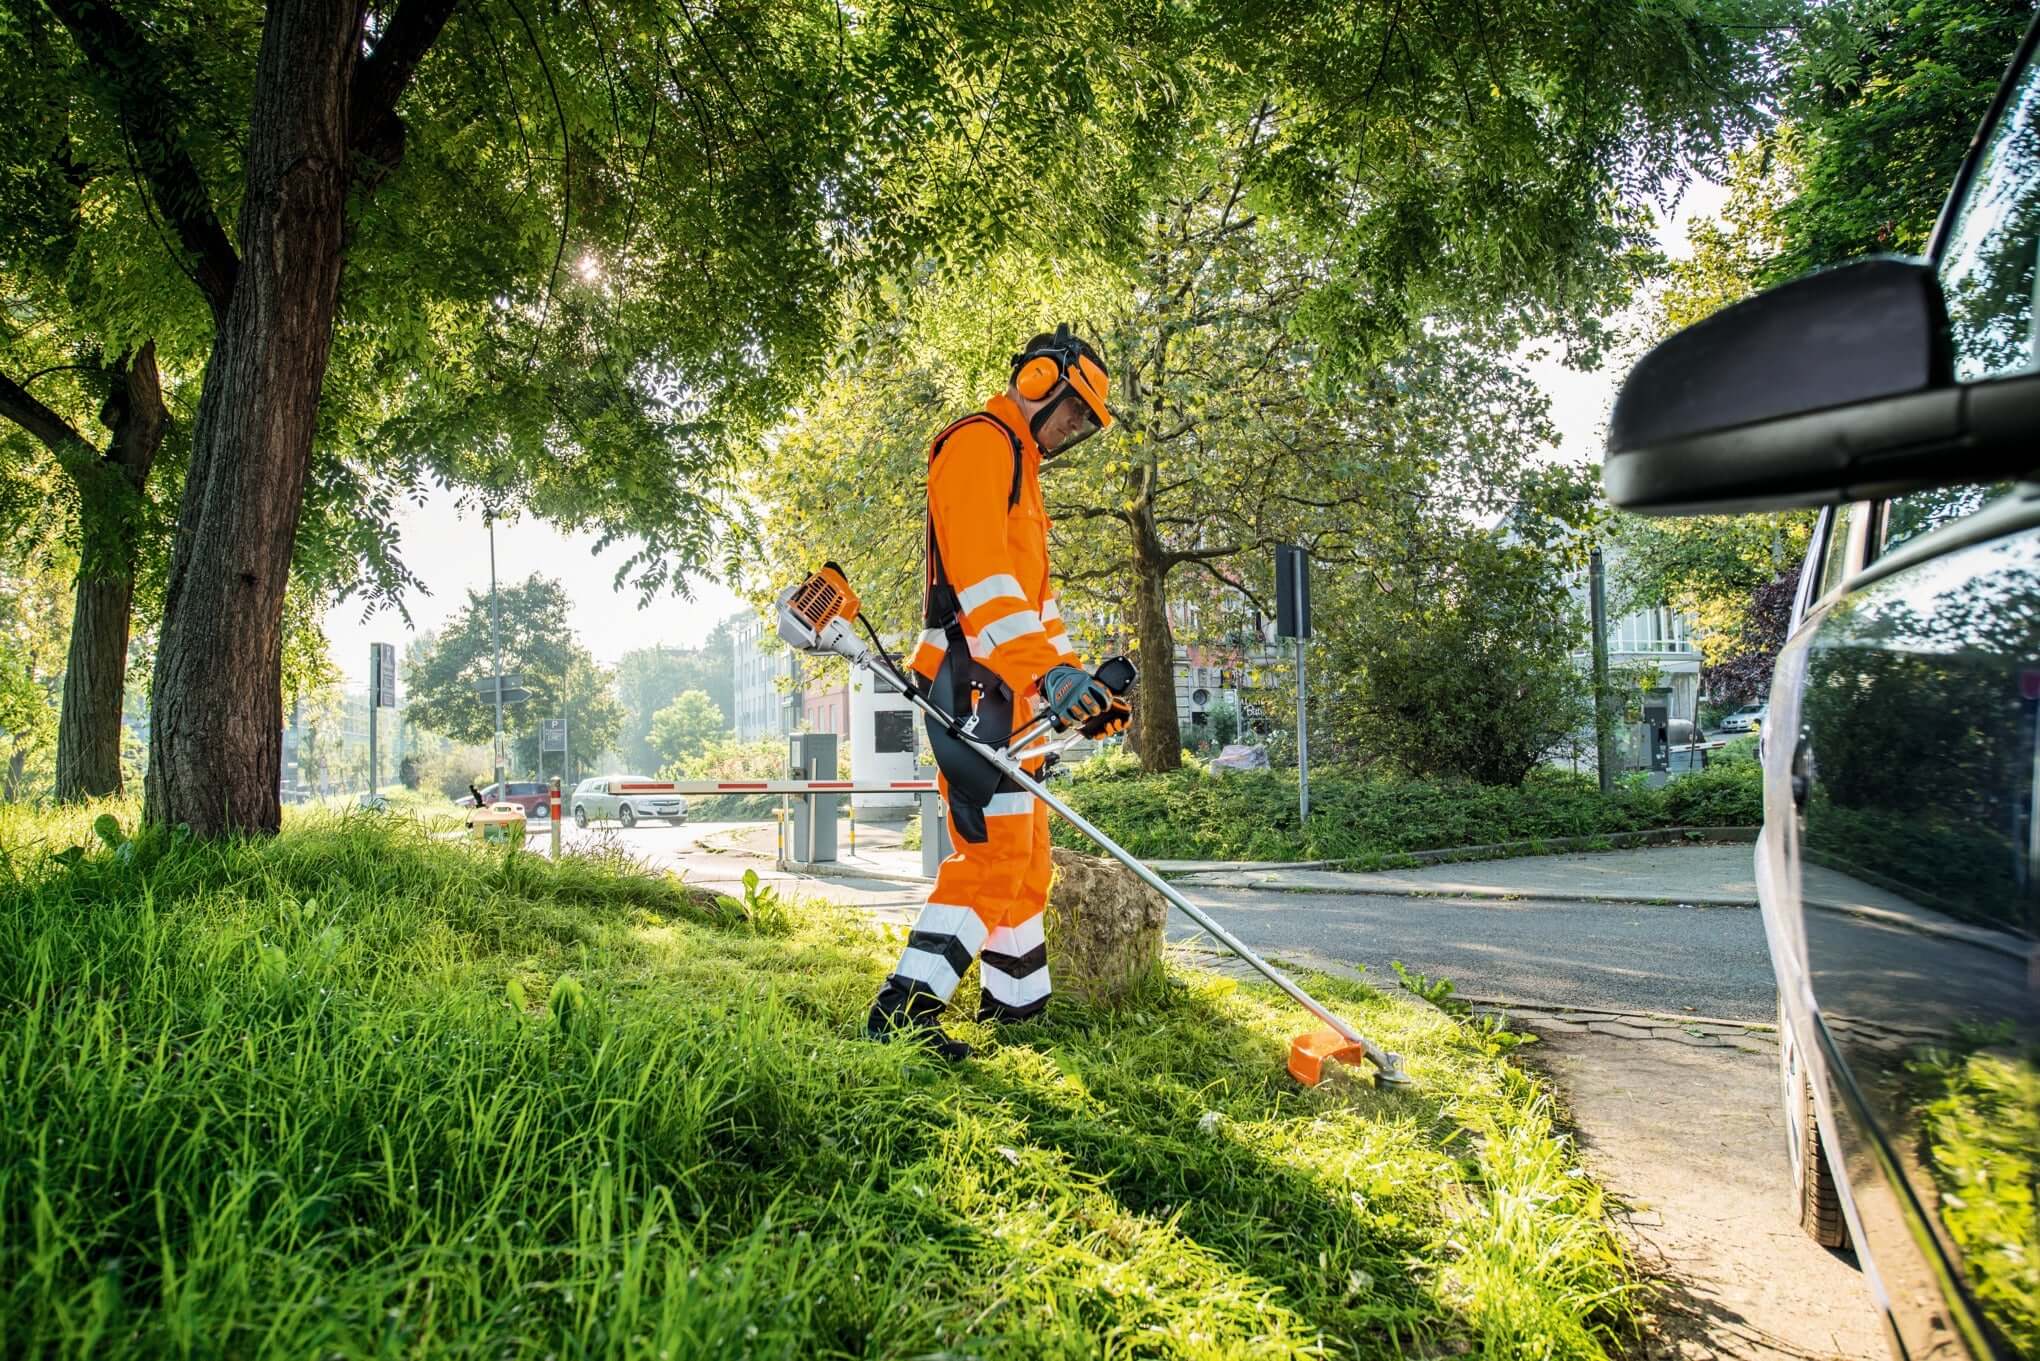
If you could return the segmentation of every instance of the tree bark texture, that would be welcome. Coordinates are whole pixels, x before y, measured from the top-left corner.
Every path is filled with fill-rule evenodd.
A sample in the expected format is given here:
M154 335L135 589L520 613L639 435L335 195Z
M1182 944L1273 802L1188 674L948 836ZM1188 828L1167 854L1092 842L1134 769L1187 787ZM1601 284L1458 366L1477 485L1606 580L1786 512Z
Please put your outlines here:
M1167 614L1166 576L1171 565L1152 518L1151 509L1143 505L1132 525L1134 591L1132 606L1137 643L1138 697L1129 738L1146 773L1161 773L1181 766L1181 738L1176 701L1173 634Z
M275 831L280 821L282 607L330 348L344 255L346 198L349 186L349 91L362 34L354 0L277 0L268 7L254 86L239 237L240 264L220 320L193 431L192 455L167 586L166 617L152 689L152 733L145 812L151 822L188 825L199 836Z
M81 551L58 731L55 792L62 803L122 794L121 736L138 544L146 483L164 437L167 418L152 344L145 344L112 373L114 386L100 415L112 434L103 457L71 465L80 497Z

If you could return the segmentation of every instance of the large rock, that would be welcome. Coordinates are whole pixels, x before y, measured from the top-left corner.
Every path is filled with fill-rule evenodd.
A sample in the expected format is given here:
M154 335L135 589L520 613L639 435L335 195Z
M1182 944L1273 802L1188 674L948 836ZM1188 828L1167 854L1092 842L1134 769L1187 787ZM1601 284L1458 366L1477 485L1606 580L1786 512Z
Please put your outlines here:
M1044 922L1054 992L1104 1007L1119 1004L1160 965L1167 901L1118 862L1053 847L1054 875Z

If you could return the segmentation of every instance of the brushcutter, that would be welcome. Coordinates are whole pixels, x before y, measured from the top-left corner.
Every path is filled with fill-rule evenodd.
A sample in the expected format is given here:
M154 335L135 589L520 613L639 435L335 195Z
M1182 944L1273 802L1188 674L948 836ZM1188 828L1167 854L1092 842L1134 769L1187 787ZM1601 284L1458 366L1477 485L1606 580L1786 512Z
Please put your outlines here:
M1356 1066L1363 1057L1374 1066L1376 1085L1398 1087L1412 1084L1401 1058L1370 1041L1072 808L1021 763L1059 754L1084 737L1080 728L1068 728L1052 715L1043 715L1021 725L999 747L978 739L968 717L963 719L940 708L888 653L868 620L860 620L860 603L841 568L831 562L779 595L777 632L783 641L804 654L837 656L884 679L931 719L942 734L988 764L991 771L1036 796L1257 972L1264 976L1328 1027L1292 1038L1287 1069L1302 1084L1315 1087L1329 1075L1328 1064ZM1132 663L1120 656L1100 666L1095 677L1113 694L1124 695L1136 679ZM861 622L871 641L859 639L852 624Z

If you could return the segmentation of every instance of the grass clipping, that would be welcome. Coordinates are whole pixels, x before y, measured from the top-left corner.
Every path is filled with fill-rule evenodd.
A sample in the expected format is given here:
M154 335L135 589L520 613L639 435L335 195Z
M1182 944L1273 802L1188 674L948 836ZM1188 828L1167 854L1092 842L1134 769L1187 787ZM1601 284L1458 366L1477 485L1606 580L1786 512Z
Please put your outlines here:
M1472 1032L1433 1010L1327 979L1318 985L1413 1067L1417 1091L1330 1095L1297 1089L1283 1073L1284 1039L1303 1019L1276 994L1197 974L1160 975L1121 1011L1059 1005L1052 1022L1000 1032L958 1024L985 1053L960 1068L856 1038L865 1005L897 948L856 918L815 903L761 916L615 859L542 858L432 840L395 817L303 818L273 840L209 845L92 835L89 817L0 820L0 1332L10 1353L48 1356L977 1357L1604 1356L1630 1328L1632 1277L1541 1091Z

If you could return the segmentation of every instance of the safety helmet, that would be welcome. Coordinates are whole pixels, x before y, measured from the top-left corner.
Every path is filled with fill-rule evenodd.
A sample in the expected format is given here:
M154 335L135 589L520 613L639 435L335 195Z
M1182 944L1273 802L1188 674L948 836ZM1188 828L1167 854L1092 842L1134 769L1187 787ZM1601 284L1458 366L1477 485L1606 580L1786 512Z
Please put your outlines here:
M1107 404L1110 379L1101 357L1064 322L1054 332L1037 335L1012 361L1011 383L1022 398L1042 403L1028 423L1044 458L1053 458L1114 423ZM1072 430L1052 448L1041 438L1060 410L1073 403L1081 416Z

